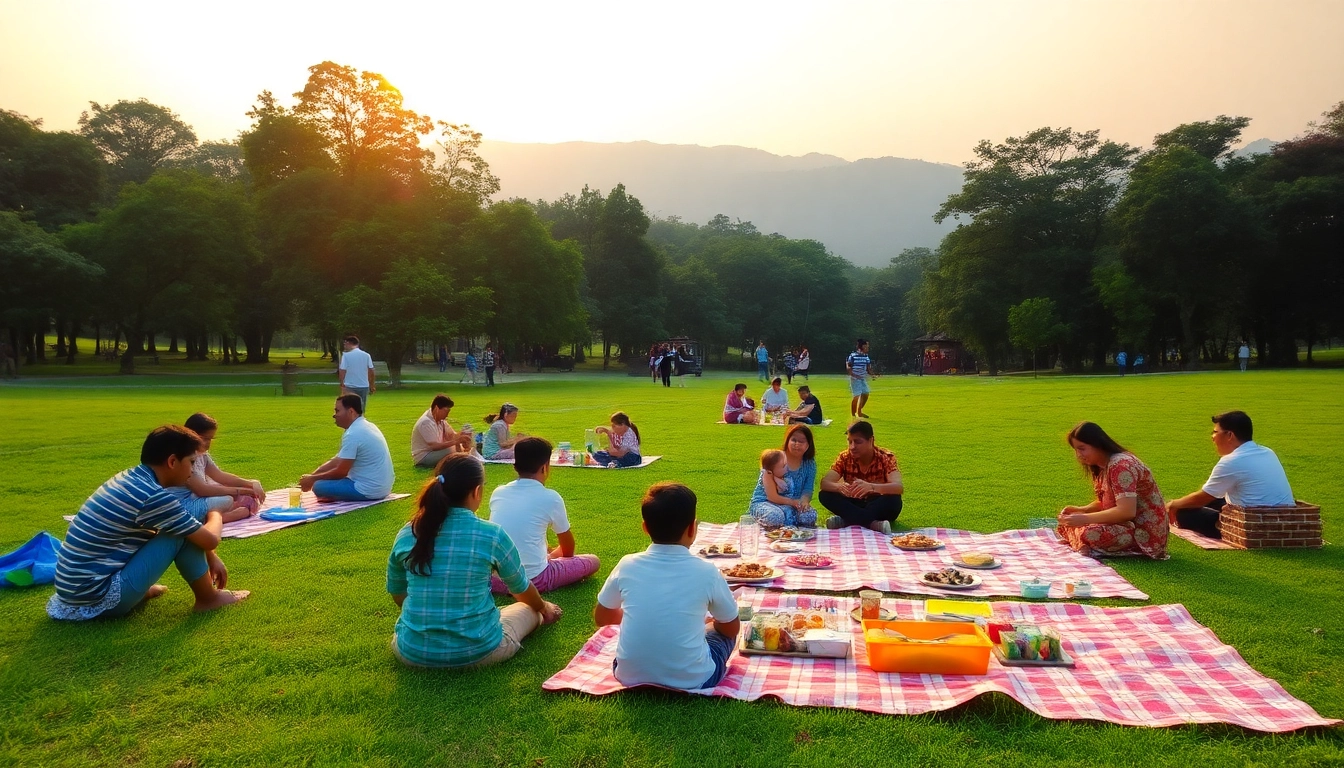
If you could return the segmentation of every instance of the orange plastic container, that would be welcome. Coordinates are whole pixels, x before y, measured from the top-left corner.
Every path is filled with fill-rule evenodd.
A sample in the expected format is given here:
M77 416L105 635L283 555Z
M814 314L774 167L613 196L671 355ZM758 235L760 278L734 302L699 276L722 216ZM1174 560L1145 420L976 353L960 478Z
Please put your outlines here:
M987 673L992 644L985 632L974 623L964 622L932 622L907 620L885 621L871 619L862 621L869 666L876 671L909 673L983 675ZM971 641L958 640L955 644L941 643L934 644L912 643L895 637L868 638L868 630L888 627L912 638L933 639L953 632L970 636Z

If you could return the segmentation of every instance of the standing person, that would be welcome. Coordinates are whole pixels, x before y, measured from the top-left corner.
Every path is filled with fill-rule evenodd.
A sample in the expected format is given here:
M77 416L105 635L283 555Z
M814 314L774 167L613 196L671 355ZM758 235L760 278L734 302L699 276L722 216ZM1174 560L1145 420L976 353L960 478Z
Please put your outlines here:
M518 417L519 407L509 402L504 402L497 414L488 414L483 418L489 427L483 437L481 454L483 458L505 460L514 458L514 445L525 436L521 433L512 434L509 429Z
M758 381L769 381L769 354L767 349L763 340L759 342L755 351L755 355L758 366Z
M338 454L310 473L302 476L299 485L302 491L312 491L321 500L381 500L391 492L395 478L391 456L385 439L380 430L364 417L361 410L362 403L355 394L344 394L337 398L334 405L333 420L343 431Z
M651 381L656 384L658 379L658 366L661 355L659 345L655 343L651 345L649 353L649 364Z
M675 358L675 375L677 379L677 387L686 388L685 377L694 361L688 357L688 353L684 345L676 347Z
M446 371L449 359L446 345L440 344L438 347L437 356L437 360L439 364L439 372L442 373Z
M747 387L746 383L737 383L731 393L727 396L723 410L723 421L730 424L756 424L758 420L754 401L746 395Z
M1243 339L1240 344L1237 354L1240 369L1243 373L1247 371L1251 352L1247 341Z
M839 455L821 482L820 503L834 515L826 520L826 528L836 529L848 526L865 526L882 533L891 533L891 524L899 515L903 506L903 481L897 460L893 453L875 445L873 427L869 422L859 421L850 425L847 431L848 448Z
M783 364L787 381L791 385L792 379L795 374L797 363L797 358L792 348L786 351L783 360Z
M483 362L485 370L486 380L486 387L492 387L495 385L494 380L494 375L497 363L497 359L491 343L487 343L483 355Z
M205 520L210 509L220 511L224 523L245 519L258 511L260 502L265 501L265 493L260 481L238 477L219 468L209 453L218 431L218 422L205 413L194 413L183 424L201 438L201 450L192 460L192 475L183 486L166 489L178 498L183 507L198 520Z
M447 455L458 452L473 453L473 435L468 432L457 433L447 420L454 403L447 395L439 394L433 398L429 409L420 416L413 428L411 439L411 454L416 465L422 467L435 467Z
M799 352L798 359L796 366L796 374L803 375L810 383L810 353L807 347L803 346Z
M352 334L343 339L344 353L339 364L338 378L344 393L359 395L361 403L360 414L366 412L368 396L376 390L376 374L371 356L359 347L359 338Z
M1143 368L1146 362L1145 356L1141 353L1136 353L1133 363L1133 371L1135 375L1143 374Z
M215 551L220 542L223 523L219 510L209 510L203 522L190 515L167 489L184 485L193 472L192 459L204 447L198 435L184 427L171 425L155 428L143 441L139 465L108 480L84 502L71 524L55 568L55 590L45 609L53 619L79 621L104 616L123 616L143 601L161 596L168 588L156 582L172 563L190 586L198 613L244 600L249 592L225 590L229 573Z
M856 350L850 353L846 361L846 366L850 379L850 387L852 396L851 405L851 417L870 418L863 410L869 398L870 391L869 378L869 368L871 363L868 353L868 341L859 337L856 344Z
M677 356L669 344L664 344L661 355L658 361L658 372L661 377L662 381L664 387L671 387L670 381L672 373L672 368Z
M542 438L528 437L516 443L514 465L518 479L495 489L490 498L490 521L502 527L517 547L525 574L539 592L546 592L581 580L596 573L600 565L599 557L591 554L576 555L576 544L563 498L555 491L545 487L550 471L551 444ZM491 590L497 595L509 591L501 578L491 576ZM549 549L547 529L556 533L557 546Z
M1115 360L1118 370L1118 374L1122 377L1125 375L1128 361L1126 352L1124 350L1120 350L1115 356Z
M811 391L809 386L803 385L797 389L800 400L798 408L787 412L791 422L816 425L821 424L824 419L822 407L818 399Z
M610 450L594 452L593 457L599 464L609 465L613 463L620 468L637 467L642 463L640 434L638 429L624 412L617 411L610 418L610 427L597 427L596 432L608 434Z
M446 457L421 492L414 516L397 534L388 559L386 589L400 610L390 647L396 659L409 666L465 669L492 665L513 657L521 648L521 641L542 625L559 621L563 612L557 605L544 600L525 574L518 549L500 526L475 515L481 504L485 474L482 464L465 455L456 454ZM516 602L498 609L491 595L491 572L497 572Z
M1210 538L1222 538L1219 523L1222 508L1226 503L1241 507L1294 507L1296 501L1282 464L1273 450L1253 442L1253 427L1250 417L1242 411L1231 411L1211 417L1214 424L1212 440L1220 458L1201 489L1167 504L1169 522L1181 528L1193 530Z
M469 378L472 384L476 384L476 376L478 369L478 360L474 353L473 349L469 348L464 359L464 366L465 372L459 383L463 383Z
M1058 535L1075 551L1094 557L1124 554L1139 554L1158 560L1166 559L1169 530L1164 502L1149 469L1136 457L1117 443L1094 422L1081 422L1069 433L1068 440L1078 462L1085 467L1093 482L1096 500L1085 506L1065 506L1058 516Z
M699 526L696 515L697 497L687 486L666 481L650 487L641 504L643 528L653 542L645 551L624 556L608 576L597 597L593 619L598 626L620 625L613 667L614 677L626 686L653 684L684 690L713 688L723 681L740 627L735 598L716 566L690 553ZM706 613L713 623L707 629Z

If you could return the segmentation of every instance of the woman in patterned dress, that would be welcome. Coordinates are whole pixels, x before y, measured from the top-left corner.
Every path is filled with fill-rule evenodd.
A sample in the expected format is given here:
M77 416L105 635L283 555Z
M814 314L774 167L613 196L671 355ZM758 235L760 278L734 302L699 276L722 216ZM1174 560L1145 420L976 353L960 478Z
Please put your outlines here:
M1068 440L1079 463L1086 467L1093 481L1097 501L1085 506L1067 506L1060 512L1058 533L1065 542L1075 550L1094 557L1121 555L1141 555L1155 559L1167 559L1168 522L1163 499L1150 471L1140 460L1117 443L1094 422L1081 422L1069 433Z

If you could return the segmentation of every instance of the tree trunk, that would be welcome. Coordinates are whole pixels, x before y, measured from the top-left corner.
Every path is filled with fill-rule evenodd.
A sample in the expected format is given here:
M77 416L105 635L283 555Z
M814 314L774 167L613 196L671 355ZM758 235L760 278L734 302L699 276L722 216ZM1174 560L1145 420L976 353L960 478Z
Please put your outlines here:
M157 354L156 339L156 333L151 331L147 335L147 345L146 352L150 354Z
M78 320L70 322L69 331L66 364L73 364L78 353L78 344L77 340L80 329L80 324Z
M1181 305L1179 312L1182 335L1181 344L1181 352L1185 365L1186 370L1199 370L1200 366L1197 352L1200 345L1195 337L1193 320L1195 309L1187 305Z
M57 317L55 324L56 337L55 354L57 358L66 356L66 343L65 324L63 318Z
M102 353L101 324L96 322L95 325L95 348L94 352L95 356Z
M179 344L178 333L175 329L171 332L170 341L170 345L168 351L169 353L176 354L180 353Z

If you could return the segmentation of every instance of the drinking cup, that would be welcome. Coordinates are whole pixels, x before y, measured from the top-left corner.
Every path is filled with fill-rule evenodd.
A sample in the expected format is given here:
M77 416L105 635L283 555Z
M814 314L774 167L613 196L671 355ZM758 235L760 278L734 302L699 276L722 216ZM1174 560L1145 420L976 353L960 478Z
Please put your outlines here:
M882 593L875 590L862 590L859 592L860 604L860 614L862 619L879 619L881 615L881 604Z
M289 508L301 508L302 494L300 488L290 488L288 493L289 497Z

